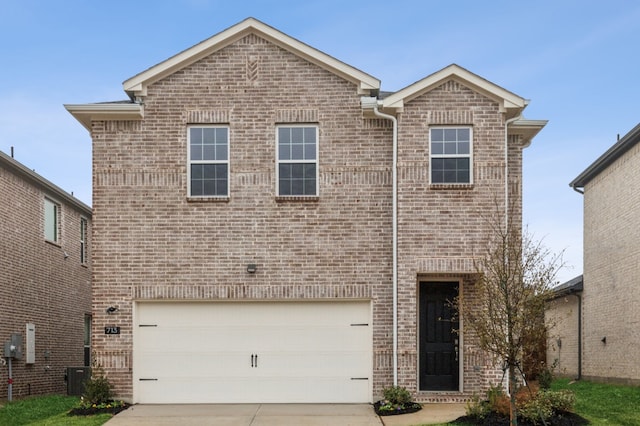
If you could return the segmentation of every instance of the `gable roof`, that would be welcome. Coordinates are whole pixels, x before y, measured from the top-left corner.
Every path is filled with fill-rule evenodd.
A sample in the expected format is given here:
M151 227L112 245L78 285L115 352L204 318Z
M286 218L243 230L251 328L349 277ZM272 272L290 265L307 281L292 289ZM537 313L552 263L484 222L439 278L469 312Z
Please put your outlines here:
M552 289L552 294L550 298L551 300L563 297L569 294L573 294L584 291L584 284L583 275L580 275L568 281L553 288Z
M9 170L34 185L41 188L52 195L72 205L82 213L90 218L92 215L92 208L62 189L16 160L12 157L0 151L0 167Z
M584 186L624 154L630 149L640 142L640 124L638 124L622 138L618 141L603 154L569 184L573 189L584 188Z
M254 18L248 18L243 21L213 36L130 78L123 83L124 90L133 99L146 95L147 87L157 81L229 45L251 33L255 34L282 48L343 78L355 84L360 94L367 94L380 88L380 80L326 54L279 31Z
M523 98L463 68L456 64L452 64L384 98L383 103L383 108L395 112L400 112L404 109L404 104L452 79L494 100L499 103L501 112L506 112L508 117L516 116L527 106L527 101Z

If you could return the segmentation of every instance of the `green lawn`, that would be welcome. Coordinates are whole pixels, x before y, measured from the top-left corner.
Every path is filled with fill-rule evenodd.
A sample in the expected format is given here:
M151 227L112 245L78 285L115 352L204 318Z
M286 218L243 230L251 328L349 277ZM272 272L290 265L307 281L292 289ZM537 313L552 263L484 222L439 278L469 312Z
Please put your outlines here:
M587 419L594 425L640 425L640 387L610 385L581 381L571 383L566 379L555 380L552 386L553 390L567 389L572 390L576 395L575 412Z
M572 383L565 379L555 380L552 386L553 390L570 389L576 394L575 412L589 420L593 425L618 426L640 426L640 387L610 385L587 382L583 381ZM104 414L93 416L67 416L66 413L78 403L79 398L57 395L40 397L33 397L9 403L0 408L0 425L54 426L58 425L81 426L97 426L105 423L113 416L109 414Z
M592 425L614 426L640 426L640 387L611 385L582 381L570 383L569 379L558 379L552 383L552 390L568 389L573 391L576 396L575 412L591 422ZM445 426L448 424L430 425L431 426ZM460 423L455 426L465 426Z
M65 414L79 402L79 398L59 395L50 395L41 397L33 397L7 403L0 409L0 425L7 425L18 426L22 425L37 426L54 426L58 425L81 426L98 426L107 422L113 416L109 414L104 414L93 416L68 416Z

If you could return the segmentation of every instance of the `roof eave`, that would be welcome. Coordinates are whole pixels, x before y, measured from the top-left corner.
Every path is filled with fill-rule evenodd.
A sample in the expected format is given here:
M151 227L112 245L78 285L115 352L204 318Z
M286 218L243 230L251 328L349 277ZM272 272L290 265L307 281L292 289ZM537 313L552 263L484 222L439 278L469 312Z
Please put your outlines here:
M545 127L549 120L539 120L519 119L512 122L509 126L509 133L522 136L523 140L523 146L524 148L528 147L531 143L534 137Z
M575 189L580 188L584 188L586 184L615 161L619 158L631 148L640 142L640 124L638 124L622 138L618 141L574 179L569 185L571 187Z
M253 32L284 49L293 53L355 84L359 94L366 95L380 88L380 80L326 54L279 31L253 18L249 18L195 45L125 81L123 87L126 93L133 99L147 95L147 86L197 61Z
M88 217L92 217L92 208L61 188L25 166L10 156L0 151L0 164L11 169L14 173L18 174L31 181L36 185L42 187L48 192L65 201L72 205Z
M477 75L455 64L452 64L390 95L383 100L383 107L389 111L402 112L405 103L410 101L416 97L437 87L445 81L452 79L498 102L501 112L507 113L508 117L515 116L526 107L527 101L523 98Z
M119 120L141 120L144 116L144 109L143 105L136 103L114 103L110 104L65 104L64 107L89 131L91 131L91 122L102 120L108 121Z

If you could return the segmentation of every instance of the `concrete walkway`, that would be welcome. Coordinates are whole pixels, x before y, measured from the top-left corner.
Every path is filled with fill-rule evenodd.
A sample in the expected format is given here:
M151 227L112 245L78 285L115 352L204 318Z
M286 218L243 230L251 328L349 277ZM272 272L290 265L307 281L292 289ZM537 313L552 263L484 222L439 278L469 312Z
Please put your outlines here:
M344 426L383 426L381 420L375 413L372 406L367 404L200 404L196 405L185 404L183 405L135 405L117 415L107 422L108 426L172 425L187 426L209 426L213 425L236 426L307 426L323 426L327 425Z
M148 426L152 425L165 426L171 425L188 426L210 426L214 425L235 426L285 426L290 425L303 426L399 426L420 425L449 422L465 414L465 404L425 404L420 412L404 415L377 417L372 406L367 404L181 404L177 405L135 405L117 415L105 424L109 426Z

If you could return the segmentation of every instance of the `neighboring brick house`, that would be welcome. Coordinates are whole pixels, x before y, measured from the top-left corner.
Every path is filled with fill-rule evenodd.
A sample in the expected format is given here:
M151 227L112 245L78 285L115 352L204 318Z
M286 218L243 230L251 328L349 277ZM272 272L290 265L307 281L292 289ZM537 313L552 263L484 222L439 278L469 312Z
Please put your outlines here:
M9 156L0 152L0 231L2 235L0 242L0 301L0 351L4 350L4 343L10 341L12 333L22 337L22 359L12 360L13 380L12 397L65 392L65 367L82 366L89 361L89 336L91 320L91 271L89 242L92 213L91 208ZM0 365L0 399L7 398L8 367Z
M545 313L545 319L549 329L549 338L547 346L547 365L559 376L580 379L582 370L581 334L582 324L582 304L583 276L581 275L554 288L552 297Z
M395 93L380 96L380 81L254 19L250 18L123 82L131 101L65 106L90 132L93 140L94 206L94 349L120 397L136 402L372 402L393 382L406 387L421 401L461 401L501 378L493 360L479 350L468 330L456 336L446 301L458 295L473 299L474 254L481 252L489 232L479 213L495 205L521 204L521 151L547 122L522 119L526 100L453 64ZM120 327L118 336L103 334L104 327ZM119 309L110 316L104 312L109 305Z
M582 301L582 377L591 380L636 384L640 384L640 364L637 357L640 352L640 285L640 192L640 123L622 138L570 183L571 187L584 194L584 259Z

